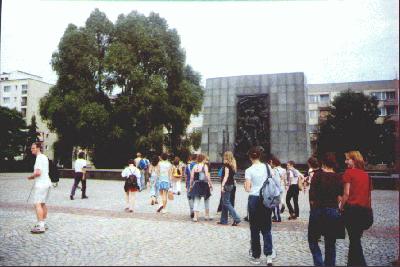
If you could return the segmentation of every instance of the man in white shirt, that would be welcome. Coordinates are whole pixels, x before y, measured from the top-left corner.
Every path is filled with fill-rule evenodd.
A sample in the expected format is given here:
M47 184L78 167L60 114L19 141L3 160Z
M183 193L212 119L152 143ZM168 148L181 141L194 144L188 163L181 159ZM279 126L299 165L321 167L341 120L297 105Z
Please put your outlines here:
M299 216L299 207L298 203L299 189L299 181L300 179L300 183L304 180L304 176L296 169L295 168L295 162L290 160L287 164L287 177L289 188L287 192L286 199L286 204L289 210L290 215L289 220L294 220L298 218ZM294 210L290 202L292 198L293 199L294 205Z
M86 192L86 179L85 175L87 163L85 159L84 160L85 155L82 151L78 153L78 158L75 162L75 166L74 167L75 171L74 182L71 192L70 197L71 200L74 200L75 191L80 181L82 184L82 199L87 199Z
M48 211L46 205L45 205L47 201L49 196L49 192L52 184L49 175L49 161L46 155L41 153L42 144L39 142L32 144L31 149L32 154L36 155L36 159L34 167L34 171L32 175L27 178L31 180L34 179L35 181L34 187L33 202L35 206L36 214L38 221L36 225L32 228L31 233L37 234L44 233L48 228L45 222L47 215Z

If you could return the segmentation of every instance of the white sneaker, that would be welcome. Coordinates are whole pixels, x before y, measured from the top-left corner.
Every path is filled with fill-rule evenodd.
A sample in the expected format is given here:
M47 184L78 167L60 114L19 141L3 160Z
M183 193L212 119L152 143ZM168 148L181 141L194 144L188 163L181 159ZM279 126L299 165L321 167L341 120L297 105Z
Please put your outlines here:
M165 208L161 210L161 213L164 214L168 213L168 210Z
M273 259L272 255L269 255L265 258L267 258L267 262L266 262L268 266L271 266L272 264Z
M249 262L255 265L257 265L261 264L261 262L260 258L256 258L252 256L249 257Z
M31 233L36 234L40 234L45 232L45 227L41 227L40 225L36 225L31 229Z

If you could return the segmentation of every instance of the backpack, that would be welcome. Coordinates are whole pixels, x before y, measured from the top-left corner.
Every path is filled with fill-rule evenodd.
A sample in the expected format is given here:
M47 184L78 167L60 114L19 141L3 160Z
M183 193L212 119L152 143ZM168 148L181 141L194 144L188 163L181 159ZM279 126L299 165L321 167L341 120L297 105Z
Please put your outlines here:
M280 195L280 186L276 184L276 183L272 177L271 173L268 166L267 167L267 171L268 175L266 180L265 181L260 190L260 198L262 201L263 205L267 208L273 208L278 207L281 202Z
M141 170L147 170L149 166L149 164L148 160L144 159L141 159L138 165L140 165L137 167Z
M55 163L51 160L49 160L49 176L52 183L56 183L60 181L59 180L60 176L59 171Z
M126 186L129 188L136 188L138 189L139 187L138 182L138 178L133 174L131 170L130 171L131 173L128 177L126 181Z

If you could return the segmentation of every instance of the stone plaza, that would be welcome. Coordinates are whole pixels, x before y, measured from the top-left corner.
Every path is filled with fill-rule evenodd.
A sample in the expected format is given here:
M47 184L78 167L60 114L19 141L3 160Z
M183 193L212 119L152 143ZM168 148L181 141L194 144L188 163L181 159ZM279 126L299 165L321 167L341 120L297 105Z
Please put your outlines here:
M52 189L49 202L49 230L43 235L31 235L30 230L36 219L32 206L27 200L32 184L26 178L28 174L14 174L0 173L0 265L171 265L249 265L247 258L249 248L250 234L248 223L243 221L238 227L216 225L217 217L216 212L220 194L220 186L215 183L211 198L211 212L214 217L214 221L191 222L188 213L188 206L185 192L168 203L169 214L156 214L156 207L149 204L149 191L145 190L137 195L136 210L133 214L124 212L124 202L123 181L110 181L88 180L88 200L79 199L79 189L75 201L68 200L73 179L61 179L58 187ZM399 257L399 191L385 191L373 190L374 226L365 232L362 240L367 263L371 265L389 266ZM308 194L302 192L299 197L300 207L300 218L295 221L287 221L287 210L283 215L284 222L274 223L272 228L273 244L278 254L273 265L312 266L312 258L307 244L308 203ZM236 208L242 218L246 215L247 193L243 190L243 185L239 183L236 200ZM337 241L337 265L345 265L347 261L348 239ZM264 256L262 264L266 265Z

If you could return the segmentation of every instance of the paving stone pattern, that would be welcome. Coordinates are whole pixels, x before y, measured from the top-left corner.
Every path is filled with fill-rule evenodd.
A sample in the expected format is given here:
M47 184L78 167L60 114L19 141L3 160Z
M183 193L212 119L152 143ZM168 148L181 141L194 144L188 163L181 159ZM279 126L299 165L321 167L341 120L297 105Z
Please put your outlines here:
M217 218L216 211L219 199L219 185L215 184L211 204L214 220L210 222L202 220L198 223L194 223L189 220L186 195L175 196L175 200L168 203L169 214L160 214L155 211L157 207L149 205L149 191L138 193L135 213L131 214L123 212L124 204L123 182L109 181L89 180L87 193L90 199L84 200L80 199L78 189L75 201L68 200L73 180L69 179L61 179L59 186L51 191L48 222L50 229L43 235L32 235L29 230L35 222L35 215L31 204L26 202L33 182L25 180L28 174L9 174L1 173L0 178L0 265L162 265L249 265L247 258L250 240L248 224L244 222L238 227L216 225ZM364 234L362 241L368 265L388 265L399 257L399 195L397 191L377 191L373 191L373 201L375 221L374 226ZM273 223L273 244L279 255L274 261L274 265L312 265L312 257L309 250L307 240L308 194L300 193L300 218L295 221L287 221L288 212L284 212L283 223ZM242 218L246 213L247 196L242 185L238 185L236 208ZM345 265L347 261L348 240L337 240L337 265Z

